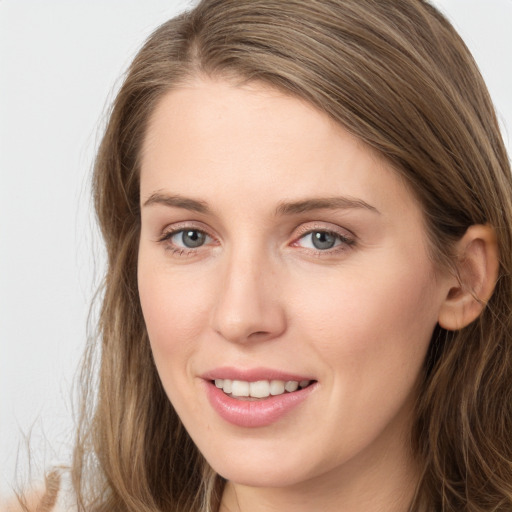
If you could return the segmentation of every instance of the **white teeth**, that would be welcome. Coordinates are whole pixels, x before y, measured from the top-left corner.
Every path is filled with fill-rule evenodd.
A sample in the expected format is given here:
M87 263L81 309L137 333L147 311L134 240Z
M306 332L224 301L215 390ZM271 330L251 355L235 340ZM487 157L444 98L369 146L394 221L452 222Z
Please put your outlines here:
M245 397L249 396L249 382L244 381L234 380L232 383L232 389L231 391L232 395L240 397Z
M270 383L270 394L273 395L279 395L284 393L285 391L285 385L284 381L278 380L272 380Z
M312 382L308 380L299 381L263 380L253 382L225 379L215 379L215 386L234 397L242 397L265 398L269 397L270 395L275 396L280 395L286 392L290 393L296 391L300 388L305 388Z
M270 385L268 381L264 380L263 381L251 382L249 386L249 393L251 397L260 398L264 398L269 396L270 392Z
M287 381L285 385L285 390L288 392L292 392L297 390L299 386L298 382L294 381Z
M224 379L223 385L222 388L224 392L228 394L232 392L232 387L233 381L228 379Z

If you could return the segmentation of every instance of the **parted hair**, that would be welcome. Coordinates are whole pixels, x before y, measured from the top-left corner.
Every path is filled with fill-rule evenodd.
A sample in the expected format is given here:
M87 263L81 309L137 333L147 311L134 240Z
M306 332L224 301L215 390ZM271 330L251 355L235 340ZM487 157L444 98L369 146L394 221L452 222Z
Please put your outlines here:
M139 301L137 286L137 256L140 225L139 188L140 152L149 119L160 99L175 87L197 77L207 76L243 82L259 81L312 104L387 159L408 184L422 207L432 256L437 265L457 270L453 247L472 224L488 224L496 230L501 264L496 289L477 320L457 332L436 327L425 363L410 441L422 473L410 511L475 512L511 512L512 508L512 183L509 162L489 94L470 52L446 18L425 0L203 0L194 8L163 24L150 36L130 66L114 102L95 163L93 182L95 207L107 250L107 270L99 296L100 308L97 331L90 339L82 371L83 396L72 473L80 510L100 512L217 512L224 482L207 464L186 432L164 392L153 361Z

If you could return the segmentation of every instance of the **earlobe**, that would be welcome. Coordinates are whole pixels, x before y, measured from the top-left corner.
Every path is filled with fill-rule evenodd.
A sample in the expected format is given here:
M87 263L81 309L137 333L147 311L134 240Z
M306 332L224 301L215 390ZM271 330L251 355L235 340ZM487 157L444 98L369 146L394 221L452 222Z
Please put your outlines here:
M438 321L440 326L448 330L458 330L468 325L478 317L493 293L498 276L499 266L499 258L497 240L494 229L488 225L474 225L469 227L465 234L457 244L456 255L457 283L450 288L440 310Z

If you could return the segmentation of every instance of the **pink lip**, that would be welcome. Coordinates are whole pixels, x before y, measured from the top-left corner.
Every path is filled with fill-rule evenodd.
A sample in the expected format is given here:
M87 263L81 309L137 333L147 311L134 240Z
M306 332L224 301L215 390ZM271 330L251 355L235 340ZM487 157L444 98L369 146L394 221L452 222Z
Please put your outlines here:
M206 380L224 379L237 380L242 380L250 382L255 382L261 380L272 380L295 381L299 382L305 380L317 380L311 376L294 374L273 369L265 368L261 368L243 369L231 367L221 367L204 373L201 377Z
M318 383L314 382L306 388L293 392L252 401L233 398L227 395L220 389L216 387L213 381L217 379L243 380L251 382L259 380L279 380L290 381L313 380L303 376L299 376L272 370L259 368L260 369L243 370L231 368L220 368L207 373L202 376L208 399L214 410L226 421L236 426L248 428L264 427L276 422L285 415L304 401L317 387Z

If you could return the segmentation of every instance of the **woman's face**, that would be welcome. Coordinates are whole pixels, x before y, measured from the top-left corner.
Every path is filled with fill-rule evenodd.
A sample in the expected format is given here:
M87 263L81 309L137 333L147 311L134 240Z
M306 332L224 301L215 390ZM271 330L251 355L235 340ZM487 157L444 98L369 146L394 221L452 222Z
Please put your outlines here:
M413 196L389 164L311 105L260 84L238 85L204 79L175 90L163 98L150 121L142 155L141 182L141 231L138 268L140 299L156 365L166 393L194 441L215 470L229 480L252 486L288 486L328 476L352 478L361 473L386 475L398 471L399 462L407 459L407 434L423 362L439 310L448 292L448 279L436 273L429 256L421 209Z

